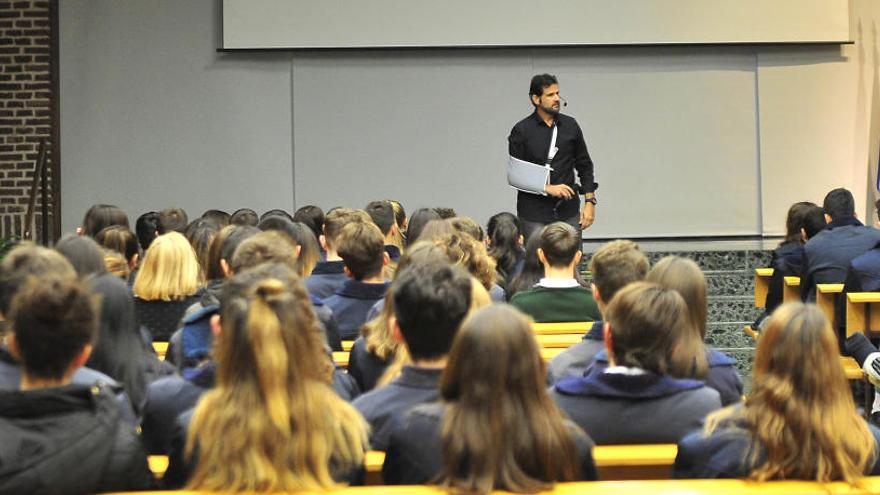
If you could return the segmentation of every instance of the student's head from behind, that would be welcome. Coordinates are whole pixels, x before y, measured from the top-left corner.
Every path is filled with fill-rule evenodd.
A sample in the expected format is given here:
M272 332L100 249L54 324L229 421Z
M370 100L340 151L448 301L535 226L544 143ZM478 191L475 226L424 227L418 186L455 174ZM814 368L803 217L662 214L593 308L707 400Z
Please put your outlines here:
M137 218L135 231L141 248L145 252L154 239L158 236L159 222L159 213L152 211L144 214Z
M582 242L576 230L570 225L563 222L554 222L544 227L540 232L540 244L538 255L544 265L554 268L565 268L578 263L582 255L581 248Z
M315 205L307 205L298 209L294 214L293 218L295 222L300 222L307 226L313 233L317 240L322 235L325 215L322 209Z
M808 240L823 230L827 227L827 219L821 207L814 205L815 206L804 208L801 229L801 239L804 241Z
M211 244L208 256L208 270L206 276L207 280L221 280L231 275L231 261L236 248L246 239L260 232L258 228L249 226L233 225L231 224L218 232Z
M62 239L56 244L55 249L65 257L71 264L77 272L80 278L84 278L90 276L99 275L106 272L104 261L103 253L100 246L90 237L71 235Z
M149 301L160 300L168 301L182 299L195 293L202 286L203 276L196 255L192 247L183 235L176 232L170 232L156 238L146 252L137 277L133 286L133 292L138 298Z
M325 214L323 233L319 239L319 241L326 250L336 252L336 248L339 236L343 228L350 223L359 222L373 223L369 216L365 211L350 208L338 207L332 209Z
M23 242L11 250L0 262L0 315L9 317L12 299L20 288L24 286L28 279L32 277L41 278L51 275L66 280L73 280L77 278L77 273L67 259L56 251L27 242Z
M223 228L229 225L231 216L230 214L224 211L216 209L209 209L202 214L201 218L214 223L218 230Z
M858 481L875 461L875 440L855 408L851 392L839 361L838 340L828 320L816 306L798 302L784 304L773 312L758 342L753 368L752 390L743 407L723 409L707 417L706 428L709 433L732 418L738 429L745 425L761 448L761 458L753 457L754 468L746 477L762 481L781 478L815 480L823 482L842 479L850 483Z
M783 242L798 242L802 241L802 237L801 230L804 228L806 219L811 210L819 207L811 202L804 201L792 204L787 213L786 218L786 233ZM824 224L824 216L823 221Z
M472 313L462 324L451 349L440 387L441 397L448 407L442 429L444 459L448 484L467 493L487 493L494 489L530 493L550 489L553 481L573 480L578 471L576 454L570 429L546 392L544 366L529 320L510 305L489 305ZM486 428L491 423L498 428Z
M345 226L338 235L336 249L338 254L343 260L346 272L355 280L359 281L381 276L383 267L388 261L388 256L384 249L384 237L377 226L371 222L355 222Z
M474 220L472 218L457 216L448 220L450 225L456 232L467 235L479 242L484 242L485 235L481 226Z
M230 267L232 272L237 274L250 268L254 268L263 263L274 262L284 264L295 271L297 262L298 248L286 234L271 229L251 236L241 242L232 256Z
M112 225L119 225L128 228L129 224L128 218L124 211L117 206L104 204L95 204L87 210L83 220L82 226L78 229L78 234L93 237L102 229Z
M95 305L89 290L78 280L48 275L39 278L31 276L12 300L10 317L14 331L9 341L11 350L20 358L24 371L23 385L36 380L52 382L56 385L67 383L75 370L84 365L91 351L91 345L96 333L96 316Z
M185 229L184 235L191 245L199 262L200 267L203 273L207 273L208 269L210 247L219 230L219 226L216 222L203 218L199 218L190 223Z
M182 208L176 207L171 207L161 210L159 214L158 231L160 235L172 232L184 233L186 228L189 223L187 214Z
M823 209L826 219L829 223L833 220L841 218L854 217L855 213L854 199L852 193L848 190L844 188L836 188L828 193L825 197L823 203Z
M627 240L615 240L602 245L592 256L589 263L589 267L593 281L593 294L600 307L604 308L618 291L630 283L643 280L647 274L650 267L649 261L644 253L635 242Z
M249 208L242 208L234 211L230 218L230 224L235 225L256 227L259 222L259 218L255 211Z
M423 230L429 222L442 219L440 215L432 208L419 208L411 215L408 222L406 242L408 246L412 245L420 240Z
M432 242L443 250L449 262L463 268L480 282L486 290L491 290L496 282L496 261L488 255L484 244L474 239L470 235L459 233L451 233L437 238Z
M126 228L121 226L110 226L100 231L95 237L95 241L104 248L112 250L121 254L125 259L131 269L137 266L140 256L140 251L138 239L133 232Z
M414 263L398 271L391 288L394 311L394 322L389 326L398 328L413 360L434 360L442 358L448 353L455 335L471 304L471 277L462 269L451 265L443 259L421 263Z
M379 228L385 238L394 232L391 231L397 228L393 207L390 202L383 200L381 201L373 201L366 205L364 209L370 217L375 225Z
M676 291L646 282L636 282L625 287L616 294L607 307L605 317L605 342L609 355L609 360L612 365L638 368L660 375L668 374L669 368L669 357L677 342L677 332L688 324L687 308L684 299Z
M289 213L282 209L273 209L265 211L259 218L260 223L270 217L280 217L292 222L293 218Z

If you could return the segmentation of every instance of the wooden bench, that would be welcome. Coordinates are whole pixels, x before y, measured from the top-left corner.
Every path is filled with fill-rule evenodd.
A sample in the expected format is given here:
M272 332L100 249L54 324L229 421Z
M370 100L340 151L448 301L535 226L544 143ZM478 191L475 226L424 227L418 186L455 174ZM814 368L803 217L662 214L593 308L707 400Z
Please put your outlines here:
M880 331L880 292L855 292L846 294L846 335L849 336L859 332L864 333L869 336L873 332Z
M769 284L774 272L774 268L756 268L754 276L754 303L756 308L765 308L766 298L769 291Z
M800 277L792 276L784 276L783 291L783 303L801 301L800 292Z
M848 380L861 380L865 378L864 373L859 364L852 357L846 356L839 356L845 375ZM751 336L751 337L757 341L761 333L756 331L751 328L751 326L744 326L744 332Z
M535 334L540 335L553 335L572 334L583 335L592 328L593 322L591 321L584 321L582 322L564 322L542 323L533 323L532 328Z
M559 483L550 491L540 492L546 495L670 495L677 494L700 495L795 495L880 494L880 477L866 477L861 480L861 489L855 489L843 482L821 483L806 481L780 481L760 482L730 479L692 480L652 480L579 482ZM442 487L425 485L415 486L369 486L345 488L332 492L341 495L449 495L448 491ZM129 495L216 495L216 492L194 491L154 491L150 492L125 492ZM301 494L325 495L329 492L297 492ZM510 494L508 492L493 491L494 495Z
M540 347L543 348L558 348L565 349L582 341L583 339L583 334L538 334L536 338Z
M835 318L835 305L838 295L842 293L844 284L817 284L816 289L816 305L833 325Z
M354 341L352 340L342 340L341 343L343 351L350 352L352 347L353 347Z
M165 360L167 352L168 346L168 342L153 342L153 348L157 355L160 360Z
M162 455L149 455L148 458L148 465L150 470L157 479L161 479L164 475L167 470L169 462L168 456Z

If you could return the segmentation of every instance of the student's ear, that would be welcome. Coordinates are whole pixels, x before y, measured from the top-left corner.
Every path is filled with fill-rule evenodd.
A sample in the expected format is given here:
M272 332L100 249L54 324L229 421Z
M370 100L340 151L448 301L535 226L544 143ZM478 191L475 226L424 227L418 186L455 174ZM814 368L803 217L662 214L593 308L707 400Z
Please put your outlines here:
M77 236L81 236L84 235L84 228L80 226L76 228L76 234Z
M129 266L132 270L136 268L138 264L140 255L139 253L134 254L129 262Z
M517 243L519 246L523 246L525 242L524 237L523 235L519 235L518 240L517 238Z
M599 304L603 302L601 295L597 286L595 283L591 283L591 288L593 299Z
M545 265L548 264L546 257L542 248L538 248L537 251L537 255L539 259L540 262Z
M345 275L349 278L354 278L352 273L348 267L344 265L343 266L343 271Z
M295 248L295 256L298 260L300 256L301 255L302 247L301 245L297 245Z
M15 337L15 332L11 331L7 333L5 338L6 344L8 350L16 359L20 360L21 358L20 350Z
M608 355L609 366L613 366L617 363L613 352L613 337L610 324L606 321L603 326L603 338L606 351Z
M324 234L320 234L322 235L319 235L318 240L321 246L324 251L327 251L328 249L326 241L326 237Z
M215 339L222 333L222 329L221 318L219 314L215 314L211 316L209 321L211 332Z
M390 315L387 323L392 332L393 339L397 342L405 344L405 341L398 323L396 316Z
M387 253L389 252L384 252L383 255L383 266L386 266L390 264L391 262L390 255Z
M801 228L800 231L800 237L803 242L805 242L809 239L808 238L807 234L804 228Z
M824 216L826 223L831 223L833 219L832 218L830 215L826 214L824 214Z
M581 251L577 251L574 258L574 264L576 265L581 261L583 254Z
M230 278L234 275L227 260L221 257L220 262L220 266L225 278Z
M75 371L84 366L88 360L92 352L93 348L91 344L86 344L75 358L71 365L71 371Z

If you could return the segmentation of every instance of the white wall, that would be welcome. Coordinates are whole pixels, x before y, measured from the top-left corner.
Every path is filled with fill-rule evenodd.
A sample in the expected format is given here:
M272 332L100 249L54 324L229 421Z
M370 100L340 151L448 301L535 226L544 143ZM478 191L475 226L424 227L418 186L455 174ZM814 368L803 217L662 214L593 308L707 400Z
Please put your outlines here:
M195 216L209 208L292 208L315 201L325 208L342 203L358 207L377 197L397 197L410 209L425 205L451 205L483 222L491 212L514 209L514 194L502 183L505 140L511 124L530 110L525 95L528 77L537 71L555 71L571 104L564 110L580 120L597 165L601 204L595 228L587 233L593 237L779 233L787 205L806 198L820 203L825 192L835 186L851 187L868 214L867 164L877 160L877 68L877 1L853 0L850 12L855 46L834 47L632 48L580 49L270 53L219 54L219 0L113 2L109 0L66 0L61 3L61 176L63 229L72 231L92 202L116 203L135 217L145 211L178 204ZM439 165L448 154L474 173L462 181ZM363 171L388 164L395 168L380 179ZM394 147L411 143L415 151Z

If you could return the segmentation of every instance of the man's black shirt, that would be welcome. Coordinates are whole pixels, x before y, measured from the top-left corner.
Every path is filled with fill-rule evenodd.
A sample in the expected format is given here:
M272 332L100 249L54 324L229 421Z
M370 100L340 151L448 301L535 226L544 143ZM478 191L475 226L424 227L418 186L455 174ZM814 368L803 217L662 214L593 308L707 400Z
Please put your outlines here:
M593 163L589 155L581 129L574 118L561 114L556 115L556 124L558 128L556 145L558 151L551 163L552 171L550 177L550 184L565 184L571 186L574 191L581 194L595 191L598 185L594 182ZM536 111L513 126L509 138L509 154L518 159L538 164L546 163L553 130L545 124ZM569 200L561 200L555 197L532 194L519 191L517 198L517 215L529 221L545 223L572 218L579 214L580 198L576 197ZM581 186L575 183L575 170L578 176Z

